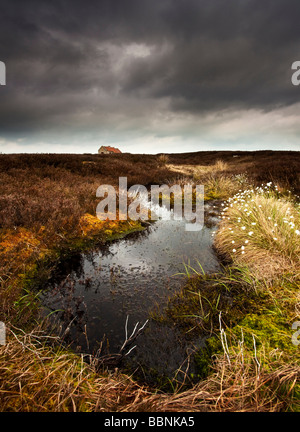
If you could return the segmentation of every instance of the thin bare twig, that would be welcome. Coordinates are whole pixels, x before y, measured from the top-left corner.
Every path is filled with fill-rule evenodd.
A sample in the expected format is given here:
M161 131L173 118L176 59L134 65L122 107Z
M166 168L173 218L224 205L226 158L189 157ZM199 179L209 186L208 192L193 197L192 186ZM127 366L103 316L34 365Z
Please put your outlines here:
M136 339L143 331L145 327L149 320L146 320L144 324L138 329L139 322L136 323L132 332L128 338L128 322L129 316L127 316L125 324L125 340L118 353L109 354L105 355L101 355L102 349L99 349L97 353L97 360L99 367L100 365L113 366L117 366L123 359L125 357L136 348L136 345L130 348L130 347Z

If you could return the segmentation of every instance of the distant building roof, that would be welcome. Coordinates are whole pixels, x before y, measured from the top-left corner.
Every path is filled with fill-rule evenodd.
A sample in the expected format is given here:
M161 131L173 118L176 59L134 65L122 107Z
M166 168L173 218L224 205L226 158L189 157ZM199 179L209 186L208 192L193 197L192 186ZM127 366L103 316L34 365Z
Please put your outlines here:
M120 153L122 152L118 149L113 147L107 146L106 145L106 149L111 152L116 153Z
M101 146L101 149L100 147L99 151L103 149L104 149L109 152L114 153L122 153L119 149L109 146Z

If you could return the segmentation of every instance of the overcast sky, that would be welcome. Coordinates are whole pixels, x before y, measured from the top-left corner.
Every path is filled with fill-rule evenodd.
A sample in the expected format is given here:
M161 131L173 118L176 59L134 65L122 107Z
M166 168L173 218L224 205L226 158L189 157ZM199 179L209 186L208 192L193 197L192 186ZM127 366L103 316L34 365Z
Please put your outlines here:
M149 153L212 150L300 149L300 86L293 86L291 64L300 59L300 0L90 0L86 1L0 0L0 60L6 63L6 86L0 86L0 152L34 152L95 153L100 145L118 146L122 152Z

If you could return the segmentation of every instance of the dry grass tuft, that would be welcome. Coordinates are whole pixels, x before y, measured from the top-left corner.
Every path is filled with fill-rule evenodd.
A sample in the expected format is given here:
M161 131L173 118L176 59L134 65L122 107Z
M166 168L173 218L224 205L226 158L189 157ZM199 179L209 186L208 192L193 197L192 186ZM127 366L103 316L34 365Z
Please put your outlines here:
M8 331L8 340L6 345L0 348L0 400L2 411L48 411L75 412L79 411L166 412L229 411L279 411L293 403L286 397L282 401L280 389L284 389L286 394L291 394L295 386L300 380L300 367L290 364L273 370L265 370L261 364L261 351L253 358L253 352L246 349L241 343L239 349L233 348L216 357L212 365L212 372L209 377L184 392L179 388L174 394L158 393L136 383L129 377L116 370L112 372L103 371L101 375L97 374L93 362L88 364L84 359L51 345L51 337L45 336L41 330L37 329L26 335L22 330L11 327ZM273 358L273 366L281 355L277 351L270 354Z
M168 155L164 154L162 154L158 156L158 162L159 166L163 166L167 164L169 160L169 159Z
M117 372L113 373L104 372L101 376L96 374L93 364L88 364L84 359L61 348L50 346L51 337L45 335L40 330L36 329L29 334L25 334L22 330L10 327L8 331L8 340L6 345L0 348L0 402L2 411L73 411L115 411L137 402L142 398L147 395L147 391L138 386L128 377ZM49 345L44 345L46 340Z
M186 164L182 165L178 164L168 164L167 167L172 171L181 174L192 176L194 180L199 181L204 179L211 175L215 175L217 173L222 173L229 170L229 164L221 160L217 160L215 163L206 165L192 164L194 165Z
M299 210L294 203L286 199L278 197L276 193L272 192L268 186L244 191L229 199L223 213L221 225L215 239L215 244L218 250L232 259L238 264L249 266L256 275L270 280L287 272L299 276L300 270L300 215Z

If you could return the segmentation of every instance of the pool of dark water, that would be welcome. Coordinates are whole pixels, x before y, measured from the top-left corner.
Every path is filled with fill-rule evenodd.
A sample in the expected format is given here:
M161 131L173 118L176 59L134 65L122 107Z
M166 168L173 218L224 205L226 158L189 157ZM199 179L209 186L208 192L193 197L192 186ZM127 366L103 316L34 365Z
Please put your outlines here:
M48 287L42 293L41 297L45 315L52 313L50 318L58 324L68 343L77 351L94 354L104 340L110 353L118 352L125 339L125 323L128 319L128 334L137 322L143 324L149 317L149 313L156 307L162 308L167 304L168 298L183 286L184 263L188 264L200 271L199 262L205 272L214 272L220 270L220 265L212 247L213 237L218 220L217 211L220 203L212 202L205 205L205 225L202 230L193 232L185 230L185 221L159 220L142 231L88 253L78 254L62 264ZM159 374L173 376L178 368L187 365L190 351L203 345L203 340L185 342L183 335L175 328L160 324L150 319L143 332L136 341L136 348L126 357L132 368L139 368L145 376L152 370Z

